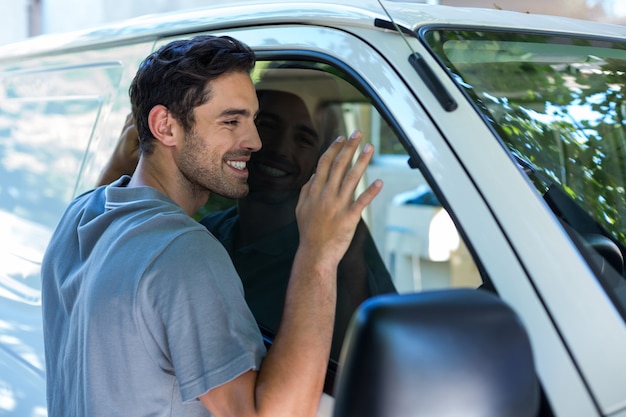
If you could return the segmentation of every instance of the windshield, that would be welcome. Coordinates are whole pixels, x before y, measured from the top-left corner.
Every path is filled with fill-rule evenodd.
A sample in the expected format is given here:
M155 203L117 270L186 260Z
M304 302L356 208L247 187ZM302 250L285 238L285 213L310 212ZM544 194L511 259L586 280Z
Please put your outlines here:
M607 263L612 267L610 273L598 273L604 286L624 311L626 299L622 294L624 283L624 256L626 244L626 108L625 97L626 47L624 43L574 37L492 31L434 29L424 33L424 39L441 61L451 72L461 89L467 94L558 217L579 247L594 249L593 256L586 256L599 272L598 264Z

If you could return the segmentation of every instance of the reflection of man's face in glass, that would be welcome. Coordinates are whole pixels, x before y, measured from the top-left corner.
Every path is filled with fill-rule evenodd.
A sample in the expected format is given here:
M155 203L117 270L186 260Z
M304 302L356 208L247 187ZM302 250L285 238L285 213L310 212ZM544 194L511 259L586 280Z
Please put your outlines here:
M306 106L298 96L286 92L270 90L258 91L259 103L259 113L257 117L257 126L263 149L252 154L249 166L250 173L249 178L250 193L260 193L297 194L313 173L320 155L322 144Z

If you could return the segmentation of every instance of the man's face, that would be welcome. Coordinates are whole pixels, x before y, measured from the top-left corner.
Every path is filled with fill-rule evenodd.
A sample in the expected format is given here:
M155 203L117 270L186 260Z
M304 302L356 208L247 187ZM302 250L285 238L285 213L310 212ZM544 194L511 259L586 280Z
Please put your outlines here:
M195 124L192 132L187 132L183 145L177 156L180 171L185 176L192 186L231 198L240 198L248 194L248 171L247 164L252 153L257 151L262 147L254 121L258 108L258 102L254 86L248 74L239 72L222 75L210 83L211 97L208 102L194 109Z
M249 181L251 193L299 193L300 189L314 172L321 149L321 142L306 106L300 98L292 94L278 91L264 91L259 93L259 113L256 121L259 135L263 144L262 150L252 155L250 163L250 176Z

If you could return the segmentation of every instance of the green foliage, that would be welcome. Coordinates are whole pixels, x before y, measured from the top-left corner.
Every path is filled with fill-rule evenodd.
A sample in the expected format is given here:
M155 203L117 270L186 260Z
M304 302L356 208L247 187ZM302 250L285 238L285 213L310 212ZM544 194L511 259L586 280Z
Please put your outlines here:
M625 92L626 54L624 45L591 40L497 32L443 31L427 35L429 42L461 84L510 151L535 166L549 182L557 184L588 213L621 243L626 245L626 171ZM539 191L543 193L549 184L535 183Z
M236 200L224 197L216 194L212 194L209 199L207 203L197 211L193 218L199 221L207 215L214 212L219 211L225 210L235 205L236 205Z

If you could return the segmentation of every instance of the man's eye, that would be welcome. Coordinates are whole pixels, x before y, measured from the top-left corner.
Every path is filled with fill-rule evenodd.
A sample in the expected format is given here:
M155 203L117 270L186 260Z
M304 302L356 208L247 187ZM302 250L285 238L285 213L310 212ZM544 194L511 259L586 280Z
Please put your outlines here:
M237 120L228 120L224 122L224 123L228 125L235 126L239 123L238 122Z
M297 135L296 140L300 143L305 146L311 146L311 147L315 146L317 142L316 139L308 135Z

